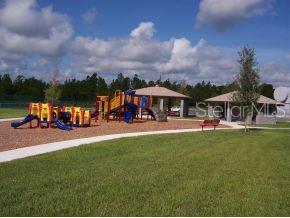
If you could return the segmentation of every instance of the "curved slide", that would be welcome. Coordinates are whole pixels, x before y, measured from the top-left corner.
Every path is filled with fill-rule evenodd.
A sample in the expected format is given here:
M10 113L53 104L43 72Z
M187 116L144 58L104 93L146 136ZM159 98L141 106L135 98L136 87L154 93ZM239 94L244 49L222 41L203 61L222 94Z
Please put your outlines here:
M57 118L54 118L53 121L59 129L69 131L73 129L71 127L66 125L63 121Z
M123 118L125 122L130 123L132 121L132 117L135 112L138 108L138 106L130 102L126 101L125 100L125 105L129 107L129 110L124 114L124 118Z
M156 116L158 111L158 109L154 107L150 107L152 108L147 108L146 110L151 117L155 120L156 120Z
M150 107L152 108L147 108L147 111L150 116L155 120L161 122L166 122L167 120L167 115L164 113L159 111L159 109L155 107Z
M30 114L28 115L21 121L12 122L11 125L11 127L18 128L16 127L20 127L20 126L25 124L35 119L39 119L38 118L36 115L32 115Z

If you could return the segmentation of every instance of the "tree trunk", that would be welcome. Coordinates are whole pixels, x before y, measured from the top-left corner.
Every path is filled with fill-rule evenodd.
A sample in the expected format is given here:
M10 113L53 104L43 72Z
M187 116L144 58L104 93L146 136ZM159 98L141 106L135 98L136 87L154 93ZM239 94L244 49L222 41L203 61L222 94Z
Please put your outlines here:
M245 127L244 131L247 132L248 130L247 124L248 126L247 120L247 116L244 122L244 127Z
M246 112L244 124L245 130L245 132L248 132L249 131L248 126L249 113L250 114L252 113Z

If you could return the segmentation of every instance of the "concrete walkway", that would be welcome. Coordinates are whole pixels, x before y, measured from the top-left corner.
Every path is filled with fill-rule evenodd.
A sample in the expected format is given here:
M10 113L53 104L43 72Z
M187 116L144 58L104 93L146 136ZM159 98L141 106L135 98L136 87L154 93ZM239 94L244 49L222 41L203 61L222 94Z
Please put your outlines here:
M220 120L220 124L226 125L229 126L234 129L243 129L244 127L243 125L239 125L239 123L237 122L229 122L224 120ZM202 122L204 120L202 119L183 118L180 118L168 117L168 120L175 120L190 121Z
M126 133L120 134L116 134L100 136L70 140L50 143L33 146L0 152L0 162L5 162L23 158L37 155L69 148L78 146L91 143L100 142L108 140L130 137L149 135L164 134L180 133L191 132L197 132L202 130L199 128L197 129L190 129L168 130L158 131L142 132ZM205 131L214 130L211 128L204 128ZM234 129L232 128L221 128L216 130Z
M245 128L244 125L241 124L237 122L232 122L222 121L221 119L220 123L225 125L230 126L234 129L243 129ZM253 126L248 126L249 129L257 129L272 130L290 130L290 128L286 127L285 128L281 127L265 127L259 126L261 127Z
M288 127L282 128L284 127L279 128L275 127L257 127L251 126L253 127L249 127L247 128L253 129L257 129L272 130L290 130L290 128Z
M226 125L232 127L234 129L244 129L244 126L239 124L238 122L230 122L222 120L220 120L220 124Z

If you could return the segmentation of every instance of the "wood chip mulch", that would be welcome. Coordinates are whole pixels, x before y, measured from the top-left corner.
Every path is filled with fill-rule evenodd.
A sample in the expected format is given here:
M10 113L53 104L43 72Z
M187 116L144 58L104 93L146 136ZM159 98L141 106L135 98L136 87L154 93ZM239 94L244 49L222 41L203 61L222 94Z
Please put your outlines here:
M148 120L135 120L133 124L128 124L124 122L113 121L107 122L98 120L96 123L92 120L92 126L84 128L75 128L71 131L63 131L59 129L55 128L42 129L38 128L34 128L30 129L28 124L23 125L19 128L15 129L10 126L10 122L0 122L0 151L4 151L24 147L53 142L75 139L105 135L123 133L137 132L154 131L162 130L185 129L200 128L198 121L178 120L170 120L167 122L159 122ZM227 127L223 125L219 125L219 128Z

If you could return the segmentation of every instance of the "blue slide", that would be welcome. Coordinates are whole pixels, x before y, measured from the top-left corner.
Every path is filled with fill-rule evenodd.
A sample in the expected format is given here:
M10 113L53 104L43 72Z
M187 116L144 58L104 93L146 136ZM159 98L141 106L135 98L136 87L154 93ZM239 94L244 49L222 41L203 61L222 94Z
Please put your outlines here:
M124 118L123 118L125 122L130 123L132 122L132 117L135 112L138 108L138 106L130 102L126 101L125 100L125 105L129 107L129 110L124 114Z
M92 118L96 117L98 113L96 112L98 111L93 111L95 112L91 112L91 118Z
M11 127L18 128L16 127L20 127L20 126L25 124L35 119L38 119L38 117L34 115L28 114L30 115L28 115L23 119L25 120L13 122L11 123Z
M55 118L54 117L53 121L57 126L59 129L69 131L73 129L71 127L66 125L62 120Z

